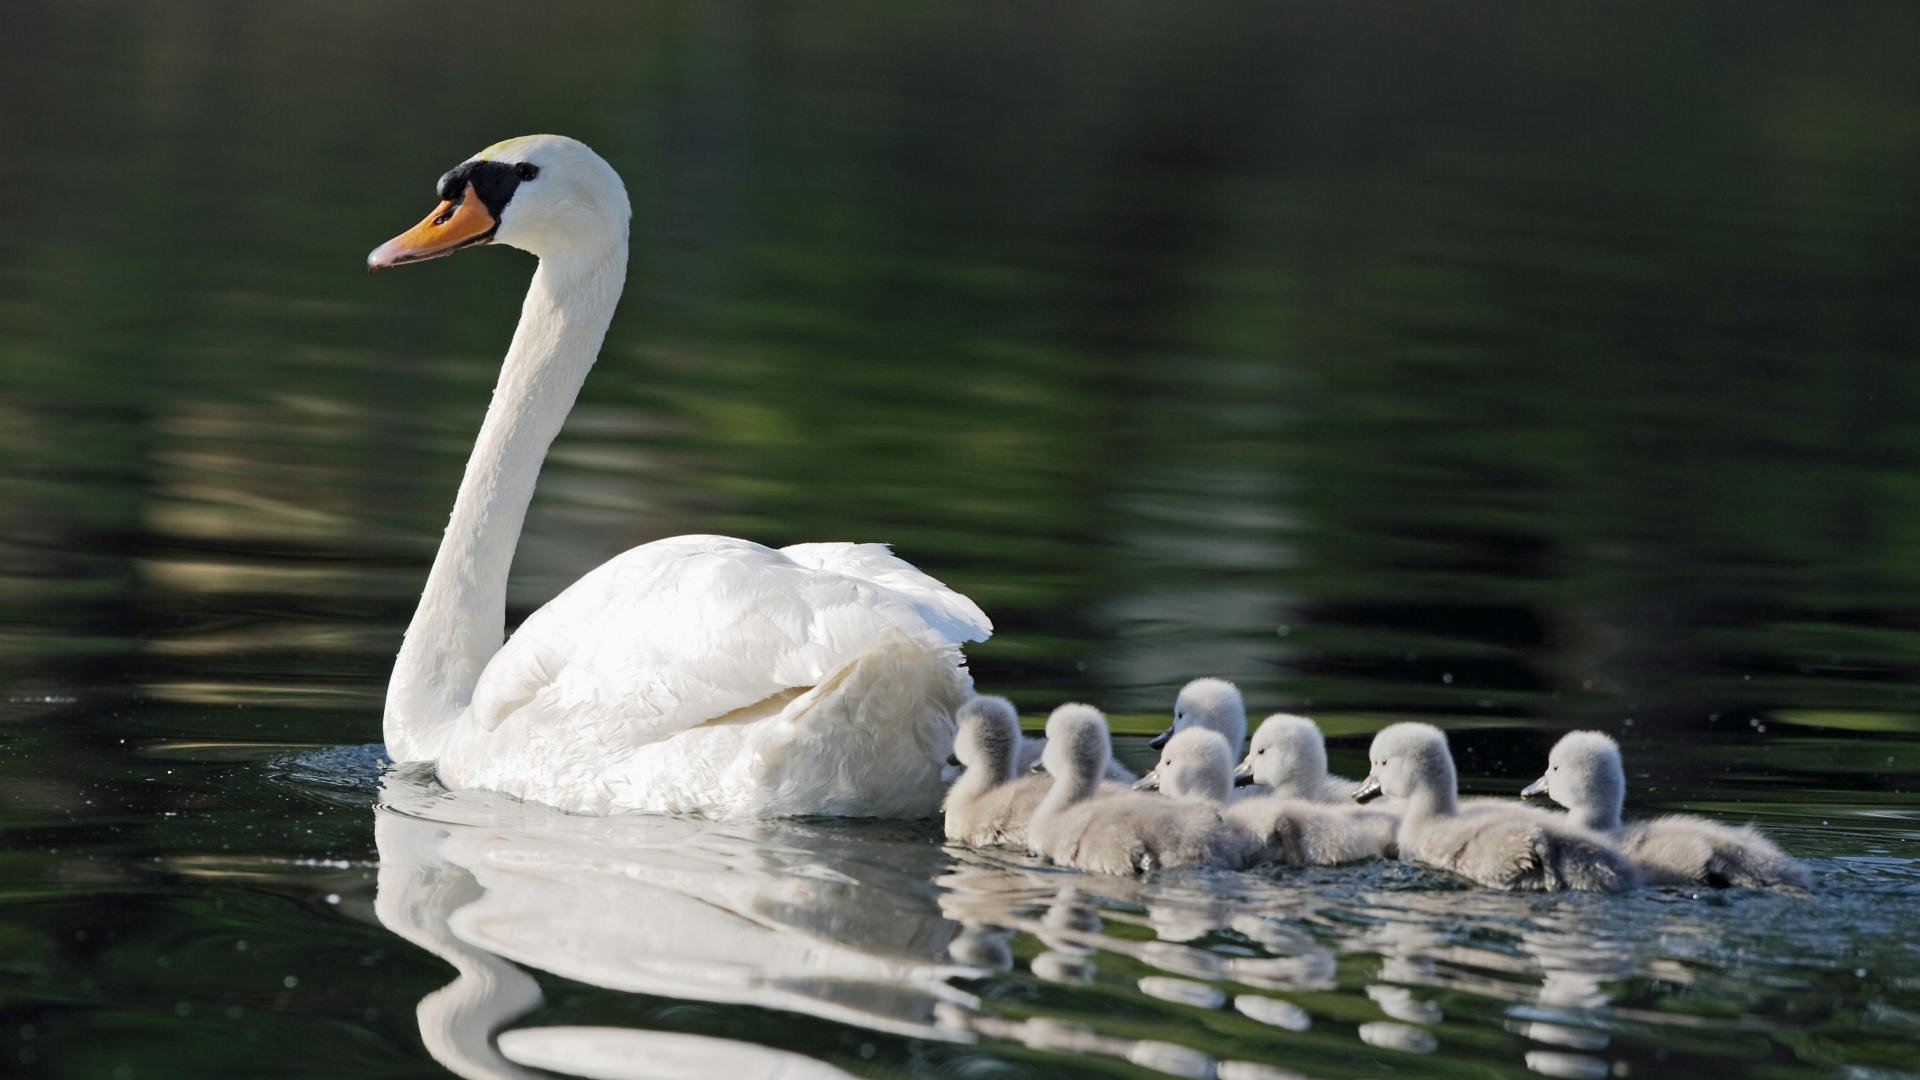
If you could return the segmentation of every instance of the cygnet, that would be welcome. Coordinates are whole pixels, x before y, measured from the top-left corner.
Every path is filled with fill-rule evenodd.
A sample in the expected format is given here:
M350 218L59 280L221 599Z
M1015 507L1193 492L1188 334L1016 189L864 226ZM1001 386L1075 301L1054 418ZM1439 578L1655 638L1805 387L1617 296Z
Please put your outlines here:
M1324 736L1311 718L1285 713L1274 713L1267 717L1255 732L1245 757L1236 770L1235 781L1267 789L1272 794L1322 803L1350 805L1357 783L1328 773Z
M1461 813L1457 792L1457 776L1444 733L1427 723L1393 723L1375 736L1369 752L1371 772L1354 796L1359 802L1380 794L1406 801L1397 840L1400 857L1449 871L1489 887L1525 891L1625 891L1639 883L1632 864L1606 837L1514 804L1480 803Z
M1240 830L1228 827L1210 805L1128 792L1102 793L1099 784L1111 755L1110 738L1104 714L1087 704L1065 704L1054 711L1046 724L1047 744L1041 764L1054 780L1028 825L1028 849L1059 864L1099 873L1126 875L1185 865L1239 867L1248 858L1248 843Z
M942 805L946 839L973 846L1025 846L1028 821L1051 785L1046 776L1015 776L1015 754L1021 738L1015 708L1005 697L977 696L965 702L956 713L958 724L951 763L965 768L949 789Z
M1573 823L1614 839L1650 885L1808 889L1808 870L1751 826L1730 827L1691 815L1671 815L1629 824L1621 822L1626 782L1618 744L1601 732L1583 731L1567 734L1551 749L1547 773L1521 793L1527 796L1545 794L1567 810Z
M1232 754L1237 754L1246 737L1246 717L1244 699L1234 684L1223 679L1208 677L1191 681L1180 690L1176 698L1173 724L1149 741L1149 747L1162 750L1177 733L1195 727L1215 731L1225 739ZM1154 771L1149 769L1134 786L1136 790L1157 790L1161 784Z
M1347 802L1343 807L1283 796L1269 795L1235 801L1222 811L1224 820L1245 832L1253 847L1250 862L1283 866L1337 865L1381 856L1392 847L1398 820L1392 815L1368 811ZM1165 794L1173 798L1198 800L1217 805L1224 802L1231 788L1233 762L1224 739L1212 731L1191 728L1172 737L1158 764Z

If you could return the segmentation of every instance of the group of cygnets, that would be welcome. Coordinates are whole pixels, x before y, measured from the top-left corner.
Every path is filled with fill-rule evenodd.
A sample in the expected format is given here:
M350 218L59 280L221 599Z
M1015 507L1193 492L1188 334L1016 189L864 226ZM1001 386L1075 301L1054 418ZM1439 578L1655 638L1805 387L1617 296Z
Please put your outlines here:
M1156 766L1136 782L1113 762L1107 718L1090 704L1066 704L1052 711L1043 742L1023 738L1013 706L1004 697L976 696L961 707L952 764L962 768L943 802L946 837L960 844L1017 848L1084 871L1123 875L1188 865L1241 869L1260 866L1338 865L1373 858L1399 858L1447 871L1488 887L1511 890L1621 892L1638 886L1808 888L1807 869L1749 826L1733 827L1682 814L1623 824L1625 781L1618 745L1604 733L1571 732L1551 750L1545 774L1521 794L1546 794L1565 814L1498 798L1459 799L1456 772L1444 733L1427 723L1399 722L1379 730L1369 749L1370 773L1360 784L1328 774L1324 738L1312 719L1280 712L1266 717L1237 766L1234 757L1246 736L1245 702L1234 684L1209 677L1189 683L1178 695L1173 725L1149 744L1162 752Z

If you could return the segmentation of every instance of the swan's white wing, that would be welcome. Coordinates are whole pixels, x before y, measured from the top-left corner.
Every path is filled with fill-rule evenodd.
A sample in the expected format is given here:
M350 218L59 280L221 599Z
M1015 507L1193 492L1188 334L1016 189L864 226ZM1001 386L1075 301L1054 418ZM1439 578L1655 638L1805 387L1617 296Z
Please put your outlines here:
M802 566L878 584L910 600L926 623L953 645L986 640L994 628L986 615L971 599L951 589L892 553L886 544L868 543L825 542L793 545L780 549L780 553Z
M583 577L528 619L488 664L477 685L465 722L490 731L537 698L541 712L566 717L570 741L594 742L610 752L654 742L797 688L814 686L883 641L904 638L938 648L987 637L991 626L976 605L877 545L811 544L780 550L724 536L683 536L650 543L621 554Z

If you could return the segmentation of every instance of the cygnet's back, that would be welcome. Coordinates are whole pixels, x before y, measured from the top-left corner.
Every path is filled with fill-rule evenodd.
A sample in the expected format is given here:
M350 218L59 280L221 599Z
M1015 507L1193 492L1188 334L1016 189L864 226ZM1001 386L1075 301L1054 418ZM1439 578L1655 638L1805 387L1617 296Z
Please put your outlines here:
M1624 825L1621 818L1626 782L1618 745L1604 733L1587 731L1567 734L1552 748L1546 773L1522 794L1545 794L1567 809L1572 822L1613 838L1651 886L1776 888L1806 890L1811 882L1805 867L1750 826L1729 826L1691 815L1672 815Z
M945 833L947 840L974 846L1025 846L1027 823L1050 786L1045 776L1014 776L1014 763L1020 736L1016 711L1006 698L980 695L964 703L958 711L953 761L966 769L950 788L943 803Z
M1198 801L1162 798L1131 792L1100 793L1100 781L1110 756L1110 738L1104 716L1090 705L1068 704L1056 709L1047 723L1047 745L1042 761L1054 782L1028 825L1028 849L1057 863L1092 872L1125 875L1184 865L1238 867L1246 858L1246 844L1240 833L1226 827L1213 807Z
M1342 864L1380 856L1392 843L1397 821L1392 815L1371 813L1350 803L1340 807L1269 794L1235 801L1221 810L1224 821L1244 832L1250 847L1249 862L1285 866ZM1224 738L1209 730L1194 728L1175 734L1164 749L1156 770L1161 776L1163 790L1170 798L1195 800L1220 805L1231 789L1233 763Z
M1490 887L1524 891L1623 891L1637 885L1637 875L1627 859L1606 837L1511 804L1479 803L1464 815L1459 812L1456 774L1443 732L1425 723L1397 723L1377 733L1369 752L1372 769L1355 798L1363 799L1379 793L1406 800L1406 809L1397 838L1399 856L1449 871Z

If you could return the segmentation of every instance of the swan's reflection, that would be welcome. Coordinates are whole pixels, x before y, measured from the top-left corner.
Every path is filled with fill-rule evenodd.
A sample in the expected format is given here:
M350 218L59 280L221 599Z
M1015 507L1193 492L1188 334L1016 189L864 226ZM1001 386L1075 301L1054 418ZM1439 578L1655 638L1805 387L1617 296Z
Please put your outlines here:
M529 968L620 991L787 1010L892 1033L953 1039L954 1031L934 1025L936 1005L972 1010L978 1003L948 980L985 973L984 968L952 959L959 926L942 917L932 882L948 861L938 847L904 833L772 823L729 827L662 817L585 818L485 793L445 793L419 772L394 771L385 778L375 826L380 865L376 911L385 926L452 963L459 975L417 1007L422 1037L433 1058L465 1077L532 1077L521 1065L591 1076L725 1075L839 1075L823 1063L746 1043L696 1036L602 1028L503 1029L542 1002Z

